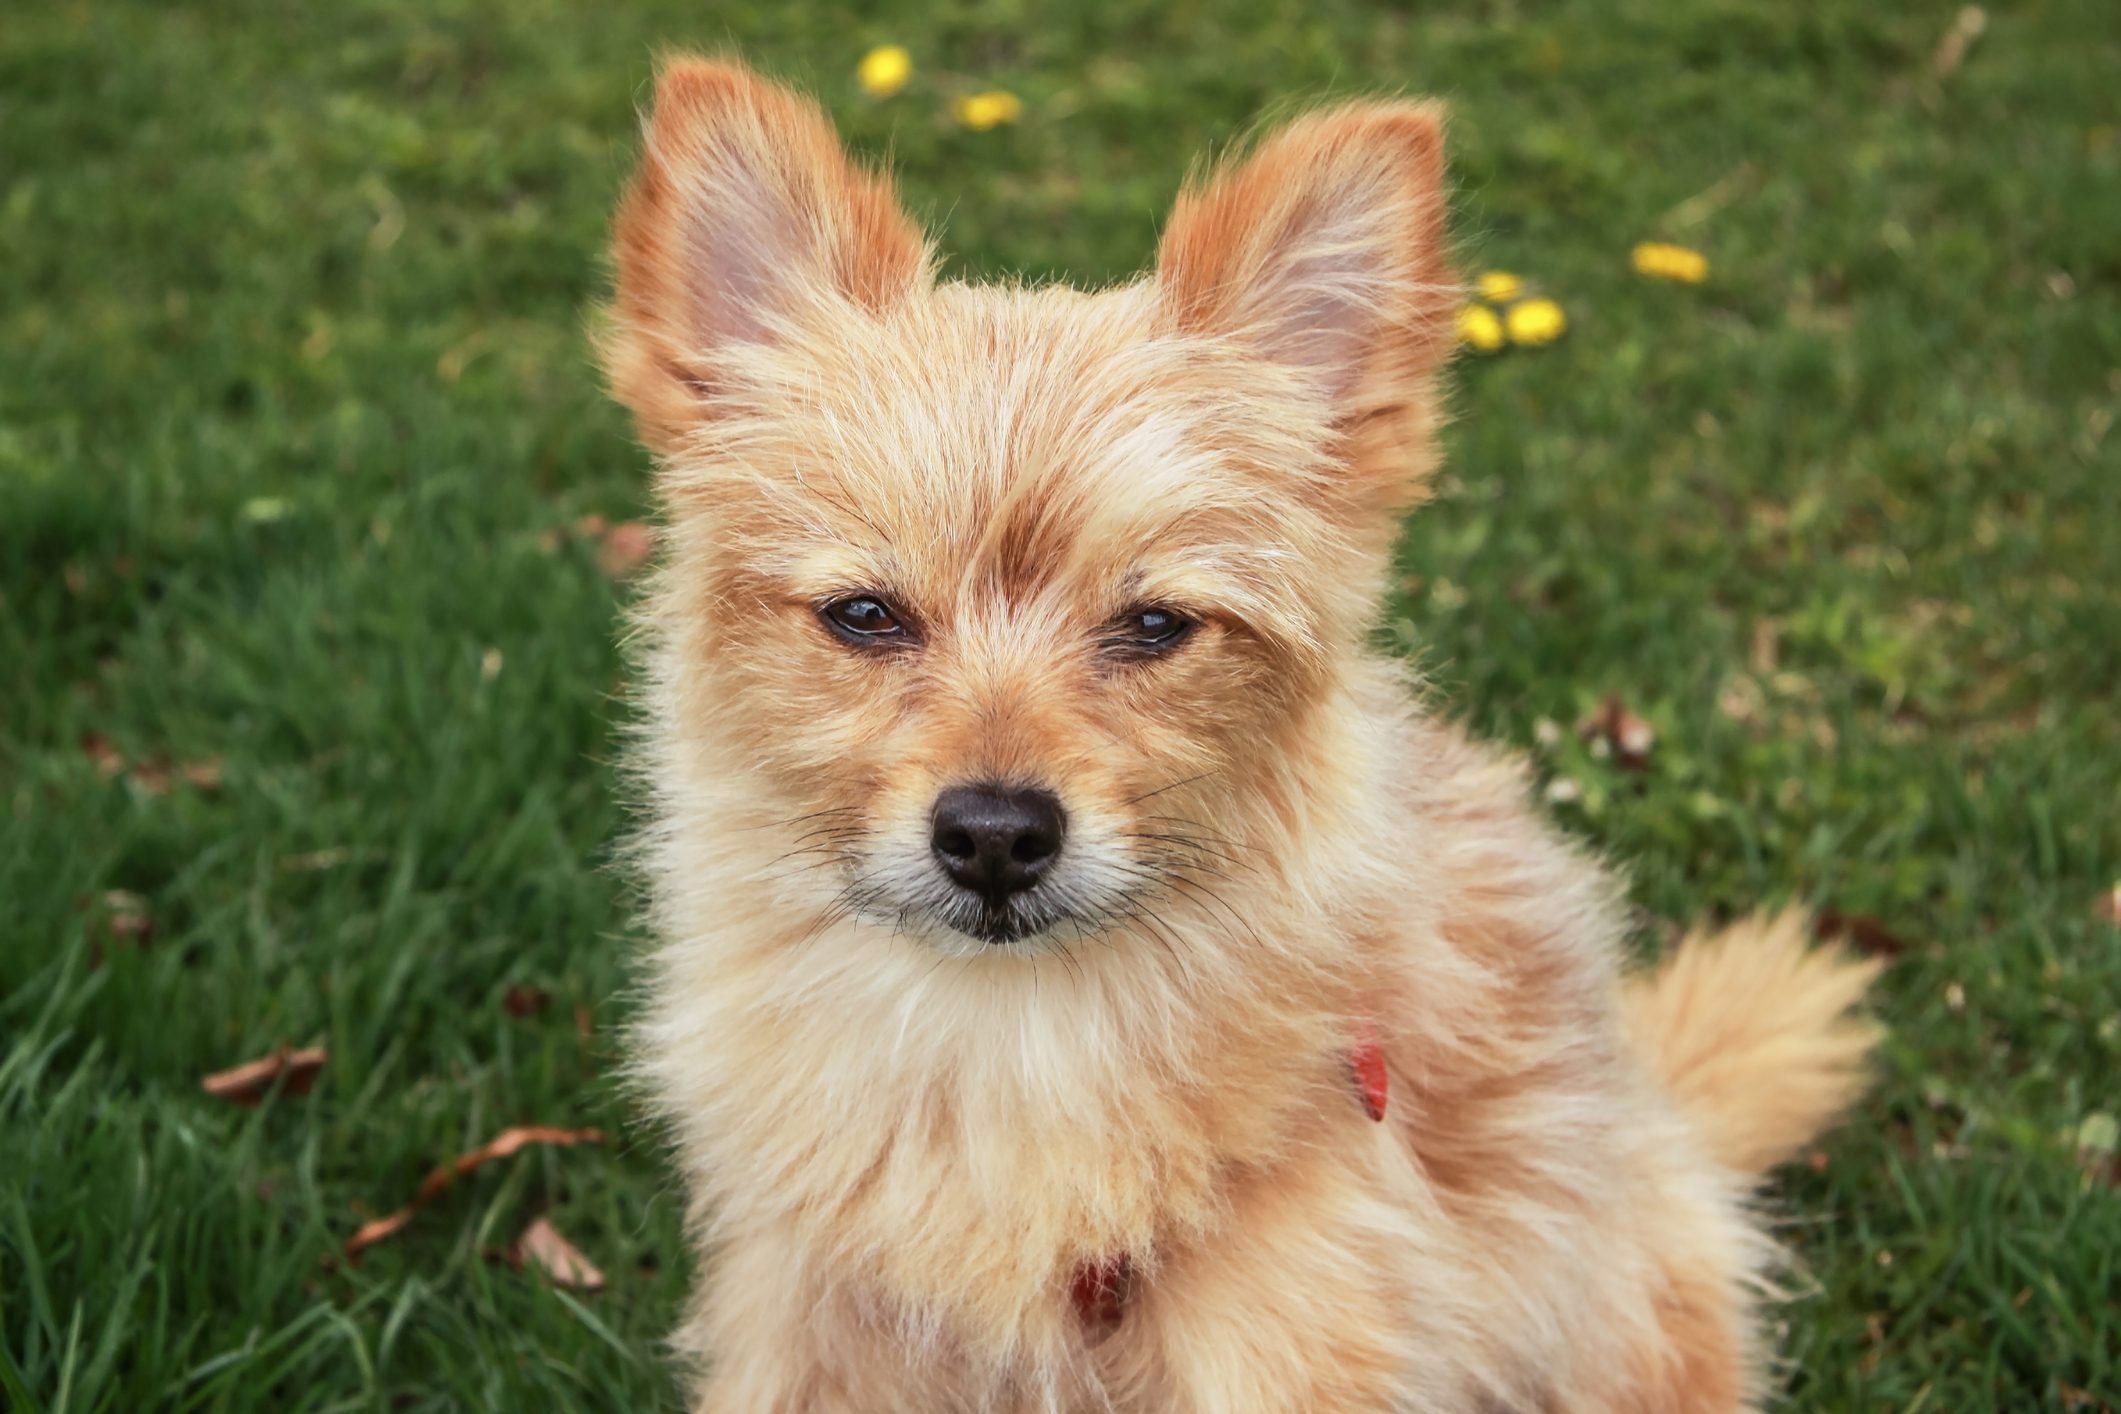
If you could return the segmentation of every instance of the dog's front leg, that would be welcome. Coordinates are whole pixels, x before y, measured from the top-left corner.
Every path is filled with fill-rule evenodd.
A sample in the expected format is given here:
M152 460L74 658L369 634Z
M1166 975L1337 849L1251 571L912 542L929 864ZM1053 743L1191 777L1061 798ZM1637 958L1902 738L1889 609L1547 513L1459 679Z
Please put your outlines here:
M700 1256L704 1274L686 1320L672 1340L698 1372L687 1405L692 1414L867 1414L871 1411L920 1407L906 1401L912 1376L900 1350L877 1338L873 1323L861 1321L847 1294L823 1278L798 1245L779 1233L763 1232L717 1244Z
M768 1310L765 1302L746 1312L717 1318L703 1340L695 1342L690 1327L685 1334L686 1344L700 1344L699 1372L688 1403L691 1414L875 1414L880 1411L969 1408L937 1367L923 1368L908 1360L905 1348L879 1338L874 1327L846 1319L846 1312L827 1300L803 1318Z
M1379 1175L1325 1160L1252 1180L1234 1197L1228 1224L1195 1247L1170 1254L1145 1283L1140 1302L1127 1316L1144 1324L1130 1341L1143 1363L1132 1382L1145 1396L1126 1408L1199 1414L1240 1409L1265 1414L1327 1410L1349 1413L1451 1407L1455 1389L1445 1372L1417 1369L1415 1334L1424 1323L1406 1288L1406 1269L1386 1256L1413 1241L1403 1206L1379 1190Z
M959 1340L934 1319L911 1316L905 1306L819 1262L798 1236L762 1230L718 1245L701 1256L704 1277L688 1317L674 1341L698 1372L687 1403L690 1414L947 1414L960 1411L996 1414L1078 1407L1066 1398L1034 1398L1041 1383L1024 1379L1025 1372L969 1361Z
M703 1256L709 1272L696 1290L686 1321L672 1339L696 1371L686 1406L693 1414L784 1414L852 1408L838 1393L803 1307L805 1294L789 1278L792 1268L776 1273L756 1244L729 1244Z

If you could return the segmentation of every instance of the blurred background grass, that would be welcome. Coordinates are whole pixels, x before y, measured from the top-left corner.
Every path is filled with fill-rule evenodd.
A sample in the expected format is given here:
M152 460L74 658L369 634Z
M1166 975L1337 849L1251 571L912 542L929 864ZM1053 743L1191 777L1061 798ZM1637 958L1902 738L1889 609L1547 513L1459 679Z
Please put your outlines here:
M1295 101L1335 92L1413 90L1450 99L1466 267L1518 271L1569 314L1559 344L1462 361L1445 498L1413 519L1384 632L1427 667L1443 704L1536 755L1557 817L1631 867L1646 941L1678 922L1794 895L1854 916L1896 958L1882 997L1895 1034L1876 1101L1777 1191L1807 1275L1781 1318L1798 1409L2102 1408L2121 1398L2121 1204L2110 1159L2121 1068L2121 934L2109 917L2121 858L2121 528L2121 101L2121 31L2108 0L1998 5L1955 65L1938 57L1957 5L1720 0L1449 4L1415 17L1349 0L962 7L356 0L329 6L59 2L11 10L0 35L0 1387L17 1410L673 1407L658 1345L685 1284L672 1180L613 1077L629 942L624 893L609 871L619 600L580 519L644 514L644 461L599 392L582 331L603 280L599 246L658 47L730 48L817 91L864 153L890 154L960 274L1109 281L1141 269L1186 163ZM429 1166L517 1121L602 1125L610 1146L533 1152L472 1176L357 1268L331 1258L362 1218L400 1205ZM314 1092L245 1111L199 1093L198 1076L286 1043L331 1049ZM553 1291L489 1258L545 1212L612 1278L600 1296ZM1657 732L1647 769L1629 770L1574 729L1614 696ZM1627 265L1640 239L1675 239L1709 256L1705 284L1651 283ZM856 86L862 52L887 41L912 52L912 81L883 101ZM975 133L951 119L952 99L993 88L1022 99L1018 122Z

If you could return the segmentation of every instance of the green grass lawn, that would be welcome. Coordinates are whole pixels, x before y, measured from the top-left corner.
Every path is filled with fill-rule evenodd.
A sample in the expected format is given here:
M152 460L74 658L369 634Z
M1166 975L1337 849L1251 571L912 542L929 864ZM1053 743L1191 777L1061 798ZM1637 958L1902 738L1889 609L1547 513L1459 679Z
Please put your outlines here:
M676 1390L658 1345L687 1281L672 1176L617 1078L632 932L611 857L622 600L577 521L645 515L645 461L596 384L584 324L604 285L600 245L658 46L730 47L816 89L863 151L890 154L961 272L1108 281L1140 269L1189 156L1301 97L1386 88L1450 98L1467 267L1516 270L1564 305L1572 327L1554 346L1461 360L1445 498L1412 520L1387 631L1479 729L1536 753L1559 821L1630 867L1643 933L1792 896L1873 920L1900 945L1880 999L1894 1032L1875 1099L1773 1194L1805 1269L1782 1319L1793 1407L1822 1410L2094 1409L2121 1401L2121 1192L2094 1153L2121 1112L2121 932L2099 912L2121 866L2121 31L2110 0L2001 3L1950 74L1934 58L1957 5L1719 0L1455 4L1414 19L1344 0L1219 5L1143 0L1061 15L1007 0L855 20L827 5L366 0L330 5L48 2L0 20L0 1405L26 1411L672 1408ZM427 1168L515 1123L602 1126L607 1146L533 1150L470 1175L356 1267L333 1258L356 1226L404 1202ZM246 1110L200 1093L199 1077L286 1044L330 1049L314 1091ZM601 1295L556 1291L494 1258L545 1213L610 1276ZM1613 694L1656 728L1647 770L1596 755L1574 727ZM1707 253L1703 285L1646 281L1627 255L1654 237ZM885 40L911 48L915 78L888 102L859 93L855 62ZM950 98L993 86L1022 96L1021 122L975 134L950 121ZM513 1016L512 985L543 988L548 1008Z

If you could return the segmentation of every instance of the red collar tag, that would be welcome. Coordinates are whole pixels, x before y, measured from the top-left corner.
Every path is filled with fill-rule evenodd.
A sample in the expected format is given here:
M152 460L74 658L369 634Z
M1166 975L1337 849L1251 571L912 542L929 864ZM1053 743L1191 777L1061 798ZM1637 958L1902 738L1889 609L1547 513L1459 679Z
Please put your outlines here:
M1388 1095L1388 1075L1376 1025L1369 1020L1358 1018L1353 1024L1353 1044L1349 1057L1350 1069L1358 1096L1368 1117L1373 1121L1381 1121L1385 1117Z
M1084 1263L1077 1268L1071 1286L1071 1299L1075 1312L1093 1341L1108 1335L1120 1324L1124 1305L1132 1287L1133 1270L1130 1256L1123 1252L1099 1262Z

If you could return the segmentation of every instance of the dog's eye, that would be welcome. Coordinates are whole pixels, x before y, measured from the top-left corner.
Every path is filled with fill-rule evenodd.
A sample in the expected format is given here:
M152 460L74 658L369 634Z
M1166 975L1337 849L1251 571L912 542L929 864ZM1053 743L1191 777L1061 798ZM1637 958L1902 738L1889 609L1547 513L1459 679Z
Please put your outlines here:
M869 595L853 595L836 600L826 605L821 612L826 623L842 638L865 645L901 640L908 634L899 614L882 599Z
M1108 647L1132 654L1153 654L1169 651L1195 627L1192 622L1172 610L1151 606L1129 610L1113 620L1106 631L1105 640Z

